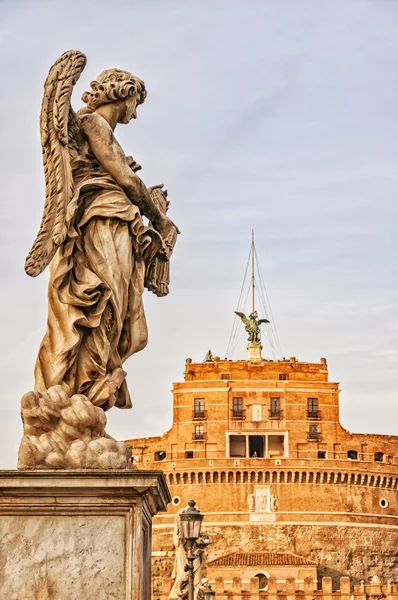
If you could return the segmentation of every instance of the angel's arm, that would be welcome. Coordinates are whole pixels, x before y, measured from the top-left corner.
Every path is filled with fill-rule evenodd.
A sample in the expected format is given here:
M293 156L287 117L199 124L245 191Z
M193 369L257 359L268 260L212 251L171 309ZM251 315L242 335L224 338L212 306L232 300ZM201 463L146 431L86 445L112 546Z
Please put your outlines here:
M168 219L153 202L147 189L139 177L132 171L127 158L124 153L121 147L115 138L112 130L108 123L100 116L94 114L85 116L82 120L82 126L92 151L96 158L106 170L123 189L132 202L138 207L141 213L150 219L156 229L161 226L164 221Z

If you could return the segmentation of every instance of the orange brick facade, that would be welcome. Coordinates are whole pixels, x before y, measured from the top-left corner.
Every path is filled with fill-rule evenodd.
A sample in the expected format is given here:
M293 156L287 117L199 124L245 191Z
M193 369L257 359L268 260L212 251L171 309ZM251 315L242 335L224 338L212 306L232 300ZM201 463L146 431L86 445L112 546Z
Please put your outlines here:
M320 575L331 576L336 583L341 575L349 575L355 583L376 575L386 580L398 578L398 437L372 434L350 434L339 422L339 385L329 381L326 359L316 363L299 362L294 358L279 361L215 360L196 364L187 358L184 381L173 385L174 407L173 426L164 436L130 440L138 468L164 470L173 498L167 514L156 516L154 523L154 575L164 579L171 572L172 556L171 532L176 512L194 497L205 516L205 527L212 541L209 551L209 561L231 552L278 551L296 553L315 561Z

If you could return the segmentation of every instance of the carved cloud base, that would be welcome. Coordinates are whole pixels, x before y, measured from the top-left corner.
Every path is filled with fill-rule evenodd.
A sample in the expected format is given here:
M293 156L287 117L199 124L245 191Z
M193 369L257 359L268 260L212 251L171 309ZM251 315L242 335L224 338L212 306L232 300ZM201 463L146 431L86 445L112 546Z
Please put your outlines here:
M24 428L24 433L19 450L18 459L18 470L37 469L115 469L134 468L129 461L131 455L131 447L124 443L117 441L105 433L106 415L102 409L93 405L84 395L77 394L70 397L61 386L54 386L44 393L30 392L23 396L21 402L21 412Z
M0 534L1 544L0 597L14 600L150 600L151 588L151 543L152 517L159 511L166 510L167 504L171 500L163 474L159 471L124 471L83 472L47 471L0 471Z

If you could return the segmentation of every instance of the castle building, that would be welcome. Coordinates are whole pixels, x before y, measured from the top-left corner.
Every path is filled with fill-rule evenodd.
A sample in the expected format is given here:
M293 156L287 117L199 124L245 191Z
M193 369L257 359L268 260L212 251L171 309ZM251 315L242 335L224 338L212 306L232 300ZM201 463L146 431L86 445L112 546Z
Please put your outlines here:
M281 568L275 571L272 564L254 564L255 569L248 569L255 553L284 553L301 557L300 569L317 568L318 577L329 576L338 585L339 577L349 575L353 584L377 576L384 582L398 579L398 436L350 433L339 422L339 383L329 382L327 361L322 357L319 363L302 362L293 357L277 361L262 359L258 343L248 344L249 356L246 360L221 360L208 353L204 362L196 363L186 359L184 380L173 384L174 409L172 427L162 436L129 440L138 468L164 470L173 499L167 513L154 518L154 590L168 589L164 582L171 575L173 558L172 529L177 512L193 497L205 516L204 526L212 542L208 549L208 577L214 580L219 575L216 566L239 573L244 586L253 575L282 581ZM303 577L296 571L297 587L303 586ZM226 560L231 554L240 559Z

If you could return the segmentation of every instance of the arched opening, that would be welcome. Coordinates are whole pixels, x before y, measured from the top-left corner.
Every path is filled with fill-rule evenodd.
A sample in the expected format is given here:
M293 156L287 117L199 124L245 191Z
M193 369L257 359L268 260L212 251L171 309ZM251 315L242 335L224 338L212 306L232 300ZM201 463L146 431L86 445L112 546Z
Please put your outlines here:
M214 483L218 483L219 481L219 476L218 472L214 472L213 475L213 481Z
M225 483L226 481L226 474L225 472L221 472L220 477L220 479L221 483Z
M268 585L268 578L265 574L261 573L259 573L254 576L259 579L259 590L264 591L267 589Z
M156 451L154 454L154 461L163 461L166 457L166 451L160 450L161 451Z
M240 483L241 481L241 472L239 471L237 472L236 473L236 483Z
M205 481L206 483L210 483L211 479L210 474L210 472L206 472L205 477Z
M197 480L199 484L202 484L203 482L203 473L201 472L200 471L197 475Z

